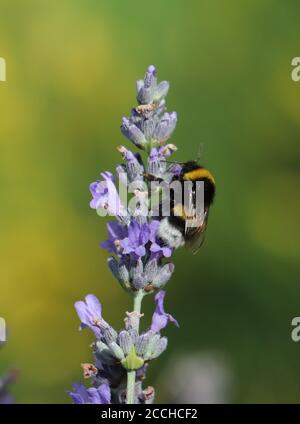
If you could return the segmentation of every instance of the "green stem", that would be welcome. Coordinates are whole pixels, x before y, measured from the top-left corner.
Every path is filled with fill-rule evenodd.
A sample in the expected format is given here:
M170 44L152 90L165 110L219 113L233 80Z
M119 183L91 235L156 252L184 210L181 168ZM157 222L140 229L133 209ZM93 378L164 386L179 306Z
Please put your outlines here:
M137 313L137 317L141 312L141 305L144 295L145 295L144 290L138 290L134 297L134 307L133 311ZM136 328L137 332L139 331L139 327L140 319L139 316L136 321Z
M127 404L134 404L135 402L135 385L136 371L128 371L127 374Z
M134 404L135 402L135 389L136 371L134 370L130 370L132 371L127 371L127 394L126 398L127 400L127 404ZM141 312L141 306L142 300L145 294L143 290L138 290L134 296L134 308L133 310L137 315L135 323L135 328L139 333L139 329L140 319L139 315Z

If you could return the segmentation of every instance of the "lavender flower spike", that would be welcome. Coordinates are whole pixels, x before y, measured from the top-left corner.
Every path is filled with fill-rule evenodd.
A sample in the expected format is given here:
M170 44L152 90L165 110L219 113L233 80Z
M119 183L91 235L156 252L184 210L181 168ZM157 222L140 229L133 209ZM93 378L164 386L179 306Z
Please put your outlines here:
M179 327L179 325L176 319L171 315L165 312L163 303L166 292L164 291L160 291L155 295L156 308L154 313L152 319L151 327L150 328L153 332L158 333L164 328L165 328L167 324L169 321L173 323L178 327Z
M75 302L75 307L81 323L80 328L88 327L95 334L95 342L91 345L94 358L93 363L83 363L83 376L90 379L92 387L87 388L82 384L76 384L69 394L75 404L148 404L154 402L155 391L153 387L143 388L143 382L149 364L167 349L168 339L160 334L169 321L179 325L175 318L164 310L165 291L159 291L164 287L174 272L174 265L169 259L175 250L160 238L161 214L155 214L157 206L149 194L150 181L157 180L167 184L177 179L181 172L181 165L175 163L170 165L166 159L178 148L173 144L166 144L166 140L172 135L177 123L177 113L166 113L166 97L170 85L166 80L158 83L156 68L150 64L143 80L137 81L137 104L131 109L130 116L122 118L121 131L137 148L144 150L144 156L123 146L117 147L122 156L116 167L116 175L119 179L119 187L128 191L118 194L114 175L109 172L101 173L102 179L92 183L90 187L92 198L90 205L100 216L105 211L114 217L107 225L108 238L99 245L109 252L108 265L113 277L118 281L123 289L132 296L134 306L126 312L123 327L117 332L103 319L101 302L93 295L87 295L84 301ZM155 309L150 327L144 332L140 330L140 322L143 316L142 301L145 296L155 294ZM124 207L120 199L129 198L128 206Z

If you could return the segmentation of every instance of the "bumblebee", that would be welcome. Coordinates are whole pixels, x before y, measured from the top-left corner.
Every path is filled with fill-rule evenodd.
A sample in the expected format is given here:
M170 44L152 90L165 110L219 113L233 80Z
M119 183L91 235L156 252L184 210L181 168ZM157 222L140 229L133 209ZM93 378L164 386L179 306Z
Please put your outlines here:
M173 177L172 181L180 180L182 189L182 199L184 198L183 193L184 182L188 181L192 182L191 189L189 193L189 205L184 205L180 203L176 203L175 199L171 195L170 204L170 216L166 217L162 217L158 231L158 235L165 244L173 248L177 248L184 245L190 248L195 254L203 244L207 227L208 221L209 210L214 200L216 188L215 187L215 181L211 173L205 168L201 166L195 161L189 161L183 164L180 174L176 177ZM195 217L197 181L204 181L204 211L201 217Z

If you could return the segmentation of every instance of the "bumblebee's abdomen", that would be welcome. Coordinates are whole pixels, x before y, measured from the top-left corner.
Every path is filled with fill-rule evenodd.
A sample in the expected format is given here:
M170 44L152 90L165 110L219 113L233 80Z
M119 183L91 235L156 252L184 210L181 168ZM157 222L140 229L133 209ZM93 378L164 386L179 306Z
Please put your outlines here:
M173 226L178 230L180 231L183 236L185 232L185 221L183 217L172 214L172 215L168 217L168 219L169 223Z
M171 216L170 217L166 217L161 220L158 231L158 236L164 243L172 248L177 248L183 246L185 242L184 235L185 222L179 217Z

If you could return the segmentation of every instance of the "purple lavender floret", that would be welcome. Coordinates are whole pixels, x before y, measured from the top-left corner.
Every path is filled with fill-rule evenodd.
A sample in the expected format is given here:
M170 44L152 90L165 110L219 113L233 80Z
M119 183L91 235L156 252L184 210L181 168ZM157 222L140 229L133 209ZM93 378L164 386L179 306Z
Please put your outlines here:
M96 210L101 215L103 211L107 211L110 215L114 216L119 217L121 221L126 221L128 214L127 210L122 203L120 198L116 187L114 181L114 177L112 173L108 172L104 172L100 174L103 178L103 180L98 180L90 184L90 191L93 197L90 203L90 207Z
M13 383L14 383L18 375L18 371L16 370L10 370L5 374L0 377L0 404L12 404L16 403L14 397L9 394L9 386Z
M111 394L109 386L107 384L103 384L96 388L92 387L87 389L83 384L73 384L73 391L68 392L72 399L74 404L111 404Z
M162 329L166 327L167 323L170 322L174 323L178 328L180 326L179 325L176 319L171 315L165 312L164 307L164 305L165 291L160 291L155 295L156 308L152 318L152 321L150 329L156 333L159 333Z
M119 255L130 255L134 260L144 256L149 252L161 257L170 257L172 253L172 249L161 242L157 237L157 233L159 226L159 221L155 220L151 221L150 224L137 222L133 217L128 227L124 227L119 223L113 221L107 224L109 239L101 243L101 247L112 253ZM149 249L146 248L148 243Z
M100 174L103 178L103 180L102 181L98 180L97 181L90 184L90 191L93 197L93 198L90 203L90 207L94 209L97 209L100 205L102 206L107 200L108 192L107 181L109 180L113 182L114 181L113 174L109 172L104 172Z
M102 242L100 245L102 248L107 250L112 253L118 254L120 253L121 255L121 240L122 240L127 237L128 231L127 227L126 227L115 221L112 221L107 224L108 234L109 237L108 240Z
M142 257L146 255L146 250L145 246L150 239L150 229L149 225L145 223L141 224L134 220L132 220L128 227L128 236L121 241L121 246L123 250L123 254L131 254L137 258Z
M112 253L115 253L121 255L130 255L136 258L140 257L145 256L146 252L145 246L148 242L150 238L150 227L146 224L141 224L135 220L133 218L127 228L116 222L112 222L108 223L107 228L108 226L109 239L101 243L101 247L107 250Z
M7 393L3 393L3 395L1 392L0 397L0 404L15 404L15 398Z
M98 340L103 336L103 331L110 327L109 326L106 321L103 320L102 315L102 306L100 302L95 295L90 294L85 297L85 301L77 301L75 304L75 308L81 323L79 328L82 330L87 327L91 329Z

